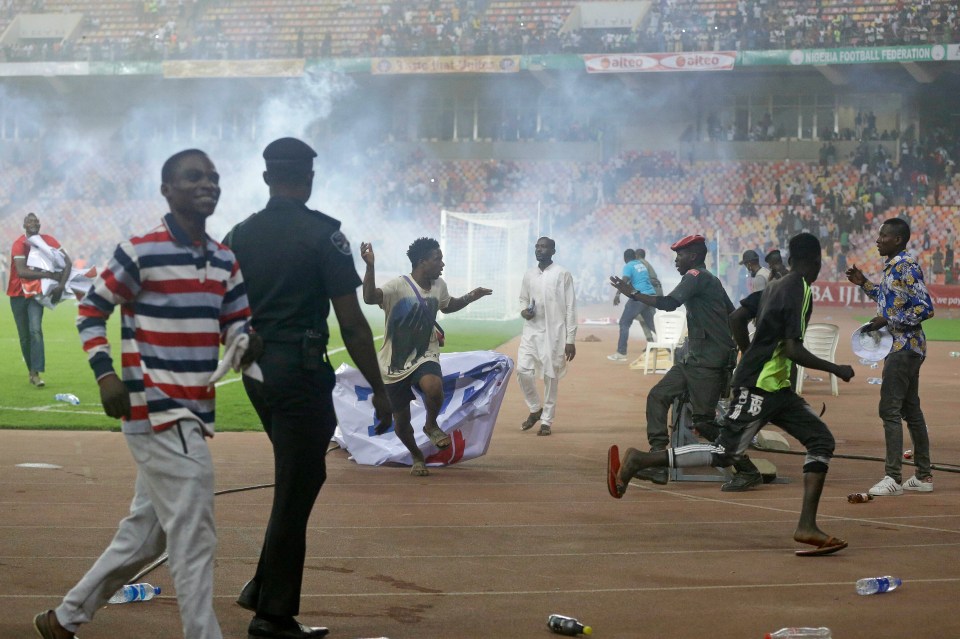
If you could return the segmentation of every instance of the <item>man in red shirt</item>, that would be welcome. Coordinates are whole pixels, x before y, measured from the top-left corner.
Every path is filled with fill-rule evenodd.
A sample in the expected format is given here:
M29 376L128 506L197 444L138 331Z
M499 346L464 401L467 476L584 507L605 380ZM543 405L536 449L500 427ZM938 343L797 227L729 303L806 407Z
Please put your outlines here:
M58 283L50 292L51 299L55 305L63 295L66 282L71 273L72 263L69 257L63 252L65 263L64 270L55 272L27 266L27 258L31 248L27 238L38 234L51 248L61 248L60 243L50 235L40 235L40 223L36 214L31 212L25 217L23 226L25 233L14 242L11 252L11 260L12 266L7 290L18 333L22 355L29 370L29 382L35 386L42 387L46 384L39 376L45 369L45 356L42 329L43 306L33 298L36 293L26 293L23 284L45 278L55 279Z

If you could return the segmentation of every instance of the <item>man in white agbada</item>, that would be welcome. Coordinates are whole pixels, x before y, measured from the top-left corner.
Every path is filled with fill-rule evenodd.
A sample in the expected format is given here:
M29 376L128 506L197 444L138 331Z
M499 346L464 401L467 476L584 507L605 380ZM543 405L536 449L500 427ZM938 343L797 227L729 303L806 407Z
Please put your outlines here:
M538 435L550 435L555 412L558 382L566 372L566 363L573 360L576 354L575 340L577 328L577 315L573 279L569 271L551 260L556 251L554 239L542 237L535 243L535 253L538 264L525 273L521 287L520 298L523 308L520 314L525 320L518 353L517 374L530 414L521 426L522 430L529 430L540 420L541 426ZM538 375L544 382L544 395L542 403L536 385Z

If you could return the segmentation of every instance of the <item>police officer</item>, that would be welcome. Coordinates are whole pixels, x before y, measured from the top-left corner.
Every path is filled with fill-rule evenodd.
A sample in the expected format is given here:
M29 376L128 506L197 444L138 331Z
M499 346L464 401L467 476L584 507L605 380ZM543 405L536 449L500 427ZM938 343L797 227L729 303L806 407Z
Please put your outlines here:
M281 138L269 144L262 153L267 165L263 177L271 193L266 208L233 227L224 241L237 255L246 283L254 330L263 338L264 352L259 361L264 382L244 378L244 386L273 446L275 463L275 488L273 504L255 577L245 585L236 603L256 613L248 628L249 636L294 639L326 636L327 628L303 626L297 620L304 564L306 528L312 508L325 478L325 453L337 422L332 399L335 376L326 354L328 312L333 305L347 350L373 390L372 401L380 422L389 425L390 409L379 370L370 327L361 311L356 291L362 282L354 267L349 242L339 228L341 222L305 206L312 192L314 149L296 138Z
M699 234L682 238L670 247L676 253L675 264L682 277L680 283L666 296L647 295L633 291L629 281L615 276L610 278L611 284L628 297L665 311L672 311L683 305L686 309L688 340L687 354L670 369L648 394L646 409L648 441L652 451L665 450L669 441L667 417L672 402L685 392L689 395L694 425L701 435L712 441L719 435L719 428L714 424L716 407L726 376L734 363L735 345L726 320L734 308L719 279L705 268L706 239ZM733 479L722 486L721 490L734 492L746 490L762 482L762 475L745 456L734 465L738 472ZM661 485L668 482L667 468L642 469L636 476Z

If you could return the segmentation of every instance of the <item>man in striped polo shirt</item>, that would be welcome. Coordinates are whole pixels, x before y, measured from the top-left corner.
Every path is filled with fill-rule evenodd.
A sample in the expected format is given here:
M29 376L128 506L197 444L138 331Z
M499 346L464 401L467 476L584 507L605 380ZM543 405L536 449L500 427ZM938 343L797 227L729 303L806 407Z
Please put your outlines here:
M206 438L213 435L215 397L209 381L217 367L220 342L228 343L244 334L250 314L243 280L234 253L205 234L205 221L215 210L220 195L219 174L204 152L192 148L171 156L163 166L161 191L171 208L160 226L118 245L111 260L79 305L78 329L99 385L105 414L123 420L122 429L138 469L132 506L108 548L56 609L37 614L34 624L43 639L72 639L79 625L91 621L96 611L144 566L167 551L180 609L185 639L222 639L212 603L213 567L216 539L213 509L214 473ZM121 313L122 380L116 375L107 338L107 319L118 305ZM254 361L260 350L260 340L254 335L240 365Z

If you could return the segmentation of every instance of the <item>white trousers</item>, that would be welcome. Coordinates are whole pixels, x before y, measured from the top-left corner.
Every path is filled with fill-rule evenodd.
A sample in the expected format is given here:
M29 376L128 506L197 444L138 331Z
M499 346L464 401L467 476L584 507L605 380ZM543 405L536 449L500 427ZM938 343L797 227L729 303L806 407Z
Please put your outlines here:
M124 435L138 468L135 489L129 515L122 520L109 546L79 582L67 594L55 612L61 625L74 633L81 624L88 623L113 594L132 579L142 568L166 551L177 597L185 639L223 639L213 608L213 567L216 545L213 505L214 495L214 473L210 452L198 422L184 420L172 428L158 432Z
M517 377L526 403L530 412L534 412L542 408L541 425L551 426L554 418L558 391L558 379L547 376L543 376L544 388L544 395L542 403L540 398L536 383L536 374L532 371L522 371L517 369Z

